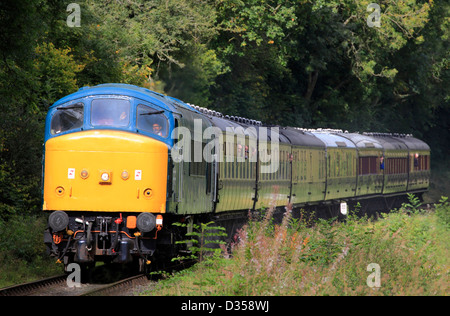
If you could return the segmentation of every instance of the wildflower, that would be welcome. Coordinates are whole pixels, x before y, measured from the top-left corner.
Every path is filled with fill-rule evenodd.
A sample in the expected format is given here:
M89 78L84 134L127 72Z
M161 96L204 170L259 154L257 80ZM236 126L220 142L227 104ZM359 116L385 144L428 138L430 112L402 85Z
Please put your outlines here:
M305 238L303 242L303 246L306 246L309 242L309 236Z

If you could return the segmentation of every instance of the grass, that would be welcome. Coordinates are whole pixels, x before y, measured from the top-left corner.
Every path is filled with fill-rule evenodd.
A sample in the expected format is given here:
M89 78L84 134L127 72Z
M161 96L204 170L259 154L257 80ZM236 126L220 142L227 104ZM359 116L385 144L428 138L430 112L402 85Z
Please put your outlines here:
M63 270L62 266L55 264L55 259L49 257L45 252L45 248L42 235L46 225L46 219L41 216L25 216L15 215L10 217L8 221L0 220L0 288L22 283L28 282L60 274L62 274Z
M449 250L450 240L448 219L450 208L448 201L442 201L435 210L410 210L411 205L392 212L375 221L350 215L346 222L342 222L319 220L314 226L310 225L308 218L292 219L289 210L285 215L281 224L277 225L273 224L271 214L273 209L269 210L263 220L250 219L249 224L238 233L240 242L233 246L232 256L217 255L202 262L187 270L175 273L159 283L157 287L142 293L145 295L284 295L448 295L449 291L450 254ZM380 266L380 288L372 288L367 285L373 271L367 268L372 262Z

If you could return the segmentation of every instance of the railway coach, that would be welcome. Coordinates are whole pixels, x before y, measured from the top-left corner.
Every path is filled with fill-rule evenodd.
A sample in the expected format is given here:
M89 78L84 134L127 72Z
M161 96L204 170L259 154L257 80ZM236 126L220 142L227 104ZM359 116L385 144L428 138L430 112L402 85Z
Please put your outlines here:
M51 254L67 265L74 261L88 268L98 261L125 263L137 262L141 270L154 259L177 255L180 246L174 243L187 231L171 224L175 222L186 222L188 232L196 222L213 219L225 225L230 233L247 217L248 210L255 210L265 206L283 207L290 203L297 207L309 208L316 211L326 210L330 216L335 216L340 204L360 202L364 205L391 207L409 192L420 194L428 189L430 174L430 148L423 142L409 135L397 135L373 133L349 133L338 130L309 130L291 127L267 126L258 121L230 116L189 104L144 88L123 84L105 84L92 87L86 87L59 100L49 108L46 120L43 167L43 210L49 213L48 227L43 238Z

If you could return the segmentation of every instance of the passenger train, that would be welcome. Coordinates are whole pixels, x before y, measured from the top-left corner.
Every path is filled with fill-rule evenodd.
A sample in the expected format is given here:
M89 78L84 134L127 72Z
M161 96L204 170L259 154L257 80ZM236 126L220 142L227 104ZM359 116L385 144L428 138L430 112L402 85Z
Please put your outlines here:
M310 130L298 128L265 125L258 121L226 115L190 104L140 87L124 84L104 84L93 87L84 87L58 101L50 107L46 119L43 166L43 210L49 213L48 228L43 236L50 253L67 266L74 261L87 267L98 261L125 263L137 261L141 269L160 256L175 255L178 247L174 242L183 238L174 222L192 223L212 219L225 221L230 234L234 222L246 217L249 210L256 210L269 206L283 207L291 203L294 208L304 208L337 216L342 205L360 203L364 209L387 209L396 205L408 193L422 194L429 187L430 171L430 148L426 143L409 135L370 133L350 133L339 130Z

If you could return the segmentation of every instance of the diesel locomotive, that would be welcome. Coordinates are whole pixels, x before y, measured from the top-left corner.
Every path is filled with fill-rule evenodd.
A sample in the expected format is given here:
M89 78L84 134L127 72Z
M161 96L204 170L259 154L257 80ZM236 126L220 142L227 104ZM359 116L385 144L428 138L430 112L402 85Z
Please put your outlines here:
M61 99L50 107L46 119L43 166L42 210L49 213L48 226L43 239L51 254L67 266L74 261L86 267L98 261L125 263L136 261L142 269L158 256L174 255L179 249L175 242L180 239L180 231L171 223L182 222L189 224L206 219L226 219L231 232L234 221L247 216L248 210L256 210L266 206L283 207L290 203L295 208L307 208L337 216L343 204L360 202L364 209L393 207L408 193L422 194L429 187L430 169L430 149L427 144L411 135L371 133L350 133L339 130L310 130L298 128L265 125L258 121L237 117L232 117L136 86L124 84L104 84L93 87L85 87Z

